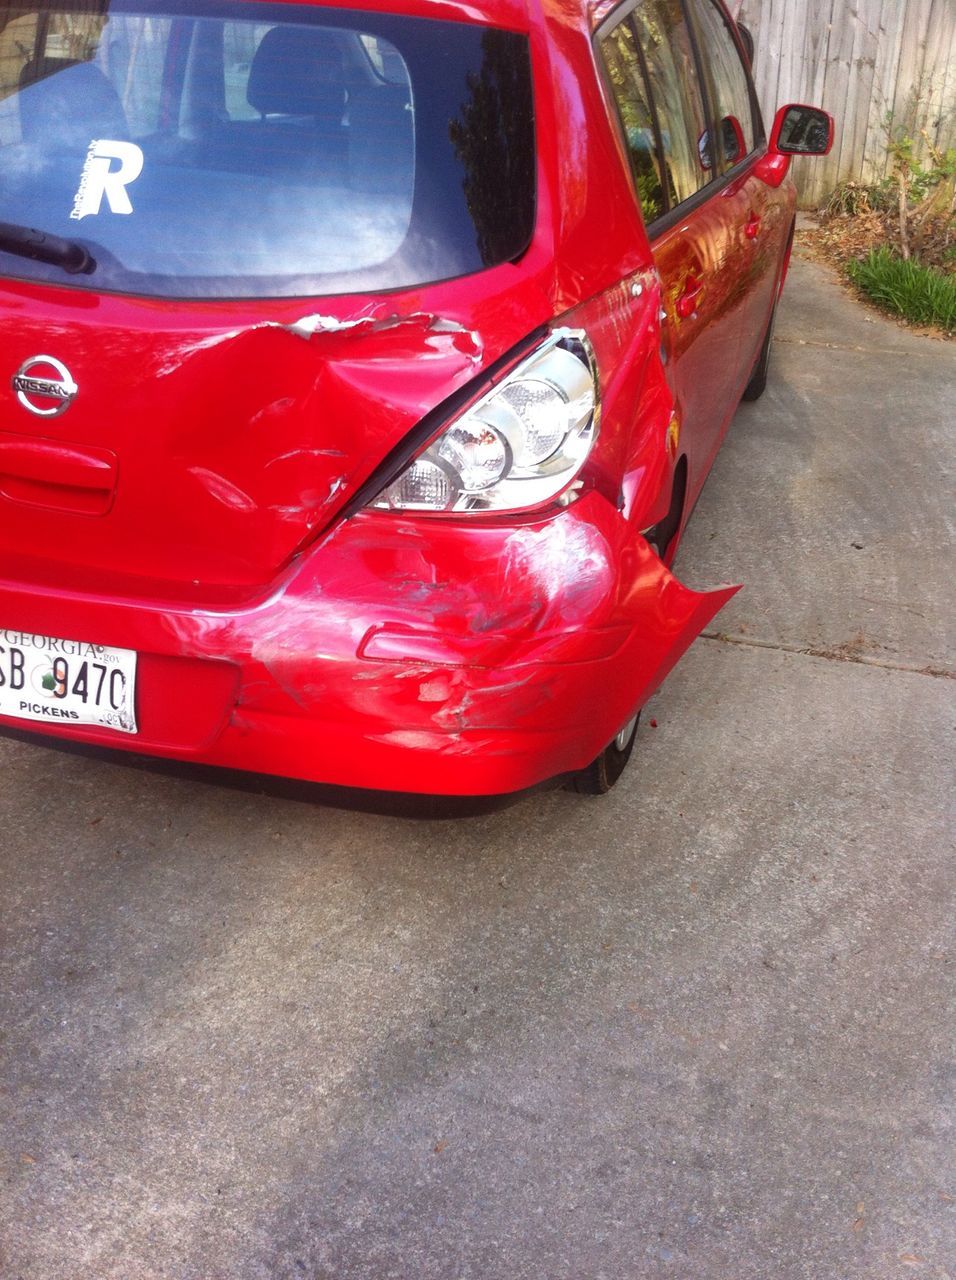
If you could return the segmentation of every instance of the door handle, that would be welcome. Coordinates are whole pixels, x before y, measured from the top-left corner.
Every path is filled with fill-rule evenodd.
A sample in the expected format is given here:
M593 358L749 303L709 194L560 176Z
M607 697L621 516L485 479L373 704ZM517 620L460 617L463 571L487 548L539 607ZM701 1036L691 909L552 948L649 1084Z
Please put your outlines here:
M758 236L760 228L761 220L760 216L754 213L751 213L744 229L747 238L753 240Z
M118 467L116 456L107 449L0 431L0 495L23 503L80 514L105 515L113 503Z
M688 277L683 290L677 299L675 308L678 316L683 319L691 318L697 310L697 302L703 290L702 282L694 277Z

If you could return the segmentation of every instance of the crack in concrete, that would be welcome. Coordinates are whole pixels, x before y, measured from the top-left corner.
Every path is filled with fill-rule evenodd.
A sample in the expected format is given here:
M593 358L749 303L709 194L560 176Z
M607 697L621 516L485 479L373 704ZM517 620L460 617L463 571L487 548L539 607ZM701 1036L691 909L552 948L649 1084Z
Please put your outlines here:
M929 664L922 666L910 663L899 662L854 652L845 646L813 646L792 644L705 630L700 633L700 638L732 645L765 649L830 660L877 667L943 679L956 679L956 671Z
M865 346L819 340L790 338L785 336L775 335L773 340L775 344L808 346L864 354L869 354L883 356L897 356L909 359L915 356L938 356L938 352L923 351ZM931 337L934 335L921 335Z

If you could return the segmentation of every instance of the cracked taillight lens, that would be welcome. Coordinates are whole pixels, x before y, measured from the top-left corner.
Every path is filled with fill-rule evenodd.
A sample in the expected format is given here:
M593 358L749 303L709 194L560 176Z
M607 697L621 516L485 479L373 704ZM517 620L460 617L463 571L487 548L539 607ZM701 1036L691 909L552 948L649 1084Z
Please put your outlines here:
M371 505L379 509L446 513L512 511L538 506L569 493L596 439L599 419L599 388L593 351L583 331L559 328L495 387L437 435Z

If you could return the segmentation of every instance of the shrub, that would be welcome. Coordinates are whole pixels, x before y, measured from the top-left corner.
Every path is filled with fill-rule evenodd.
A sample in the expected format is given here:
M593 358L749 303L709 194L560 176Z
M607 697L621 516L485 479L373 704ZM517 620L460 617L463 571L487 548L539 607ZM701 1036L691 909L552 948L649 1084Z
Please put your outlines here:
M864 293L885 310L898 314L915 324L936 326L949 333L956 331L956 278L911 260L905 261L884 247L873 250L865 259L847 264L847 271L850 278Z
M885 185L868 185L849 180L838 185L821 207L820 211L825 219L844 217L856 217L873 212L882 212L890 206L890 198Z

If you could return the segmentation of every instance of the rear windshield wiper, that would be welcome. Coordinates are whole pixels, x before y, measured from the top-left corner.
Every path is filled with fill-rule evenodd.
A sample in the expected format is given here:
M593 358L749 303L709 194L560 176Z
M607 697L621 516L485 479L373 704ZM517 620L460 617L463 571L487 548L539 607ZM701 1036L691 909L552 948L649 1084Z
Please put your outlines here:
M95 268L96 264L90 253L82 244L26 226L0 222L0 250L60 267L69 274L90 274Z

